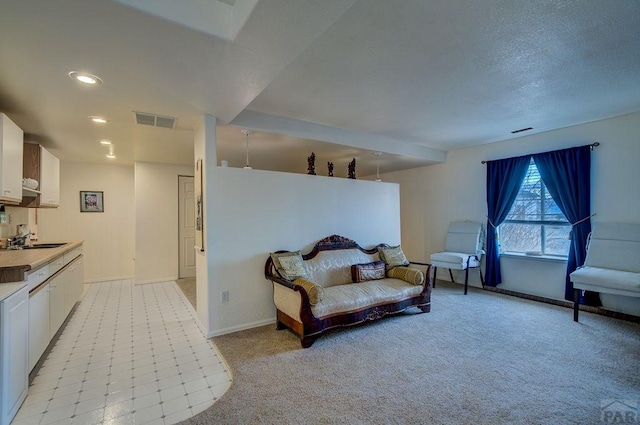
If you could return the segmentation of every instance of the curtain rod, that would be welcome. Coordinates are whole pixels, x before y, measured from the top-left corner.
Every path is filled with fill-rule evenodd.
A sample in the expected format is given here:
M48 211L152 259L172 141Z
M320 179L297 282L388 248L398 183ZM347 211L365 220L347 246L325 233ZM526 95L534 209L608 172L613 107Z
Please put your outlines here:
M595 142L586 146L590 146L591 150L592 150L596 147L600 146L600 144L599 142ZM487 162L486 160L482 160L481 163L482 164L486 164Z

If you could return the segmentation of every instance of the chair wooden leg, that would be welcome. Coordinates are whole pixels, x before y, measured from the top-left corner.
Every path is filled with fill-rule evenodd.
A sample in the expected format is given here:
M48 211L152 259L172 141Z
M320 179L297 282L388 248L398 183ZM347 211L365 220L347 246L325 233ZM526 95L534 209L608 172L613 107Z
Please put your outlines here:
M434 272L433 277L432 288L434 288L436 287L437 275L437 267L434 267Z
M468 272L469 268L467 267L465 270L465 274L464 291L464 295L467 295L468 283Z
M450 276L452 284L453 283L455 283L454 278L452 272L452 271L453 270L449 269L448 268Z
M574 288L574 321L578 323L579 309L579 302L580 290Z

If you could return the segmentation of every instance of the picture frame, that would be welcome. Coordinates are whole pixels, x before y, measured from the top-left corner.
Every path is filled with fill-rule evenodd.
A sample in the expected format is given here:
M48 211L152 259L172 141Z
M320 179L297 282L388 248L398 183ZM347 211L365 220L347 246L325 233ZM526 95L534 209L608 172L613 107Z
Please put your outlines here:
M104 206L103 191L80 191L80 212L104 212Z

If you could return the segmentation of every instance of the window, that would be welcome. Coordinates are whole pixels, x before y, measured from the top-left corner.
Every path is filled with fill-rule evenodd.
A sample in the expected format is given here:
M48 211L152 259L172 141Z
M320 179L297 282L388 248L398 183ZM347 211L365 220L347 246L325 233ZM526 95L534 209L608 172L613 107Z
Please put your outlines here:
M536 166L532 158L525 178L514 203L506 219L499 227L499 236L501 251L567 257L570 245L569 234L571 230L571 226L547 190Z

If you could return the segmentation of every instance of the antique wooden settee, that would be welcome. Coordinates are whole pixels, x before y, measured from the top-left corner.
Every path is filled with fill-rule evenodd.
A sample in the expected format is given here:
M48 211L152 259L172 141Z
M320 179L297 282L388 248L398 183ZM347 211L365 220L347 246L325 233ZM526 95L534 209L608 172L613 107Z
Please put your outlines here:
M288 328L300 337L302 346L307 349L326 329L353 325L399 313L411 307L417 307L423 312L430 312L431 279L430 264L411 262L406 261L398 267L394 266L389 249L401 252L400 248L382 244L370 249L364 249L354 241L338 235L332 235L318 242L310 252L304 255L299 252L280 251L270 255L265 264L265 277L273 283L273 295L277 313L277 330ZM300 260L302 277L285 275L275 262L289 260L296 255ZM382 272L380 273L381 256L386 256L387 262L382 264Z

